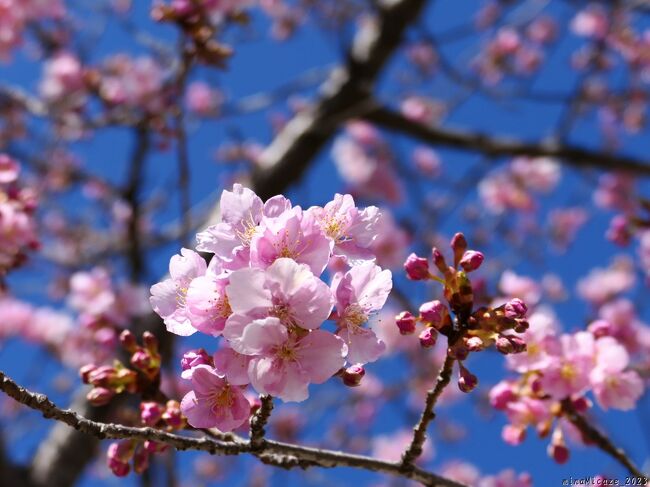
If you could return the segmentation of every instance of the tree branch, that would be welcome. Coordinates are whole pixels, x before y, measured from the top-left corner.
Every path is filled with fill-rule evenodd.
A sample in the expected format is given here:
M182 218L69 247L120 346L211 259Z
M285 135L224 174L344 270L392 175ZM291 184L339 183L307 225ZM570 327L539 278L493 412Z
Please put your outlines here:
M388 462L360 455L295 445L265 439L260 449L248 441L236 437L233 442L222 442L206 436L199 438L187 437L147 427L140 428L100 422L90 420L71 410L63 410L59 408L43 394L34 393L20 386L0 371L0 390L20 403L39 411L47 418L51 418L64 423L82 433L99 438L150 440L166 444L178 450L193 450L204 451L214 455L232 456L247 453L256 456L266 463L285 468L316 466L325 468L350 467L413 479L425 485L435 487L464 487L461 484L418 468L414 468L405 472L400 464Z
M563 160L568 164L580 168L591 167L611 171L622 171L631 173L641 176L650 176L650 161L643 161L631 157L590 150L582 147L560 144L553 142L529 143L506 137L498 137L475 132L429 126L409 119L389 108L378 106L364 113L362 118L388 130L404 134L435 146L444 146L471 152L478 152L491 157L506 156L552 157Z
M619 462L622 465L633 475L638 478L648 479L643 473L626 454L622 449L615 446L609 438L595 427L589 423L587 419L576 411L570 399L564 399L561 404L567 418L582 434L584 438L593 442L596 446Z
M264 445L265 426L270 416L273 409L273 403L271 395L260 395L261 404L259 408L253 416L251 416L250 423L250 442L252 447L258 448Z

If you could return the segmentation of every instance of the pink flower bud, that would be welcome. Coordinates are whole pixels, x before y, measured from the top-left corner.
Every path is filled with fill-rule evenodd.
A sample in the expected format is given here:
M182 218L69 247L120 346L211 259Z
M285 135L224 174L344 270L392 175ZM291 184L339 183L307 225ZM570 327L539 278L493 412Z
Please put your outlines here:
M504 309L505 317L513 319L524 318L528 310L527 306L525 304L520 298L515 298L505 304Z
M573 406L578 412L583 413L587 412L592 406L592 402L587 398L583 396L582 396L575 399L572 399Z
M149 461L150 453L143 448L138 448L134 456L133 461L133 467L135 472L139 474L144 473L148 469L149 465Z
M468 393L475 389L478 384L478 380L476 376L467 370L463 365L459 363L460 372L460 376L458 382L458 386L461 391L465 393Z
M419 338L420 343L423 348L428 348L433 347L436 343L438 334L436 330L428 327L420 333Z
M87 378L89 383L95 386L102 386L100 387L109 386L113 382L117 374L116 369L110 366L101 366L87 372Z
M448 275L449 269L445 259L442 253L438 249L434 247L432 250L432 255L433 261L437 268L443 275Z
M606 238L617 245L623 247L628 246L631 240L632 236L630 225L626 217L622 215L616 215L611 221L608 229L606 233Z
M143 342L144 346L147 350L153 354L158 354L158 341L156 337L150 332L146 330L143 334Z
M180 429L184 426L185 422L180 408L180 403L173 400L169 400L166 404L166 409L161 418L173 429Z
M123 330L120 335L119 338L121 344L124 349L132 354L136 350L137 346L137 342L134 334L129 330Z
M345 369L342 375L342 379L344 384L349 387L355 387L360 385L362 379L365 374L365 368L360 364L355 364Z
M142 402L140 405L140 414L141 420L145 425L149 426L153 426L161 419L163 412L163 406L155 402Z
M423 280L428 279L430 274L428 260L422 257L418 257L415 253L411 253L407 258L404 264L404 268L407 274L407 277L412 280Z
M108 466L116 476L121 477L126 476L129 472L130 468L128 463L134 455L135 443L131 440L122 440L122 441L111 443L107 451L107 462Z
M466 251L468 246L467 242L465 238L464 234L459 232L455 234L451 241L451 247L454 253L454 266L457 267Z
M551 443L548 447L548 454L555 462L559 464L563 464L567 462L570 456L570 452L564 443L559 444Z
M95 387L89 391L86 397L89 402L94 406L102 406L108 404L115 394L113 390L102 387Z
M498 351L506 355L509 354L519 353L523 352L526 348L526 344L521 338L514 336L499 335L496 341L495 345Z
M90 374L96 370L97 366L94 364L87 364L83 366L79 369L79 374L82 380L85 384L89 384L89 378Z
M404 311L396 316L396 324L400 331L400 335L409 335L415 332L417 320L409 311Z
M421 319L426 322L439 329L442 325L448 313L446 306L438 300L434 300L422 304L419 309Z
M459 263L462 268L467 272L471 272L478 269L484 261L484 256L481 252L470 250L465 252Z
M184 354L181 360L181 365L183 373L180 375L184 378L187 379L191 378L191 369L199 365L205 365L214 366L213 359L202 347L198 349L189 351Z
M609 322L605 320L597 320L588 325L588 331L592 333L595 338L600 338L606 336L612 336L614 333L614 326Z

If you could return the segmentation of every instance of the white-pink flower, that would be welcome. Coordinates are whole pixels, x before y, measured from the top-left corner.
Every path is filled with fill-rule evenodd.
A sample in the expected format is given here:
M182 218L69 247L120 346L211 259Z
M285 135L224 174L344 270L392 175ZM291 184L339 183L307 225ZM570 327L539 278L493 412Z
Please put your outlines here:
M307 266L286 258L280 258L265 270L253 268L241 269L232 273L229 278L230 282L226 289L230 305L234 314L228 319L223 333L237 351L242 352L239 346L239 341L247 325L255 319L270 317L278 318L283 325L288 328L298 327L307 330L318 328L330 315L334 301L329 287L314 275Z
M207 266L203 258L194 251L183 248L180 255L176 255L171 258L169 267L170 278L158 283L151 287L151 296L150 301L154 311L162 317L168 331L183 336L190 336L198 330L192 324L186 304L186 297L191 282L194 278L205 275Z
M200 365L192 369L192 390L185 395L181 403L181 410L188 420L189 424L197 428L211 428L215 427L224 432L232 431L243 424L250 417L250 404L239 387L229 384L224 378L219 376L214 369L207 365Z
M277 318L272 317L253 321L245 327L239 347L242 353L253 356L248 370L251 383L258 393L275 395L285 401L304 401L308 396L308 384L313 383L320 384L329 379L344 365L347 347L343 341L334 334L321 330L314 330L307 332L298 330L292 333Z
M384 351L386 346L375 334L373 330L363 327L371 315L381 309L384 305L392 288L392 278L390 270L383 270L372 262L368 262L353 267L344 274L337 275L331 285L336 298L338 334L348 345L348 362L353 363L366 363L376 361Z

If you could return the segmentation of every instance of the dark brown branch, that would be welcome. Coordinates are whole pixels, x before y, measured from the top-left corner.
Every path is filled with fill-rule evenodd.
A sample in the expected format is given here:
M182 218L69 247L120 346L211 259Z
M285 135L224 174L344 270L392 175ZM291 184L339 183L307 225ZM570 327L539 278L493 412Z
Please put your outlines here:
M261 156L258 169L254 176L254 186L263 199L279 194L287 185L286 181L297 181L321 149L330 139L341 124L363 112L377 77L386 62L401 43L405 31L418 17L425 4L426 0L379 0L376 21L365 22L356 35L347 55L347 63L333 71L321 88L321 98L312 107L296 115L285 127Z
M253 448L259 448L264 444L265 426L270 416L273 409L273 401L271 396L267 395L262 395L260 398L261 404L259 408L253 416L251 416L250 423L250 443Z
M615 459L629 471L633 475L638 478L648 478L632 461L621 448L616 447L608 437L588 422L586 418L576 411L570 399L566 399L562 401L562 408L567 418L581 433L586 440L590 441L603 451Z
M364 119L388 130L404 134L435 146L451 147L460 150L480 153L490 157L509 156L549 157L561 159L567 164L581 168L594 168L611 171L622 171L631 173L641 176L650 176L650 161L645 162L631 157L590 150L585 148L551 142L529 143L510 138L493 136L475 132L429 126L406 118L397 112L385 107L376 107L363 114Z
M438 377L434 388L428 391L424 408L417 424L414 428L414 433L412 441L402 457L402 469L407 470L413 468L414 463L422 453L423 448L426 438L426 434L428 426L435 416L434 408L440 396L446 387L450 382L453 369L454 359L449 355L447 355Z
M222 442L206 436L199 438L187 437L147 427L143 428L130 427L116 424L92 421L71 410L63 410L59 408L43 394L34 393L20 386L0 371L0 390L20 403L39 411L47 418L51 418L64 423L78 431L98 438L150 440L166 444L178 450L193 450L204 451L214 455L225 455L229 456L250 453L269 464L286 468L315 466L327 468L342 467L350 467L409 478L428 486L453 487L463 487L463 485L418 468L405 471L400 464L388 462L359 455L283 443L265 439L259 450L249 441L237 439L231 442Z

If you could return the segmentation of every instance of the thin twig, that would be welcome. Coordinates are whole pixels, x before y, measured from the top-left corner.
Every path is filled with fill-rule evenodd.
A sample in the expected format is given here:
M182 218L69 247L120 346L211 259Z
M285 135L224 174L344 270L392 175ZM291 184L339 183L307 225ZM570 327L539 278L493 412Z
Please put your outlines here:
M568 420L582 433L584 437L592 442L603 451L611 456L627 469L633 475L638 478L648 478L633 462L622 449L614 445L608 437L587 421L587 419L576 411L570 399L566 399L562 401L562 408Z
M450 382L455 358L448 354L442 367L434 387L427 393L425 405L418 423L415 427L413 438L409 446L402 456L402 469L407 470L413 468L414 463L422 453L423 448L426 438L426 434L428 426L435 417L434 407L443 391Z

